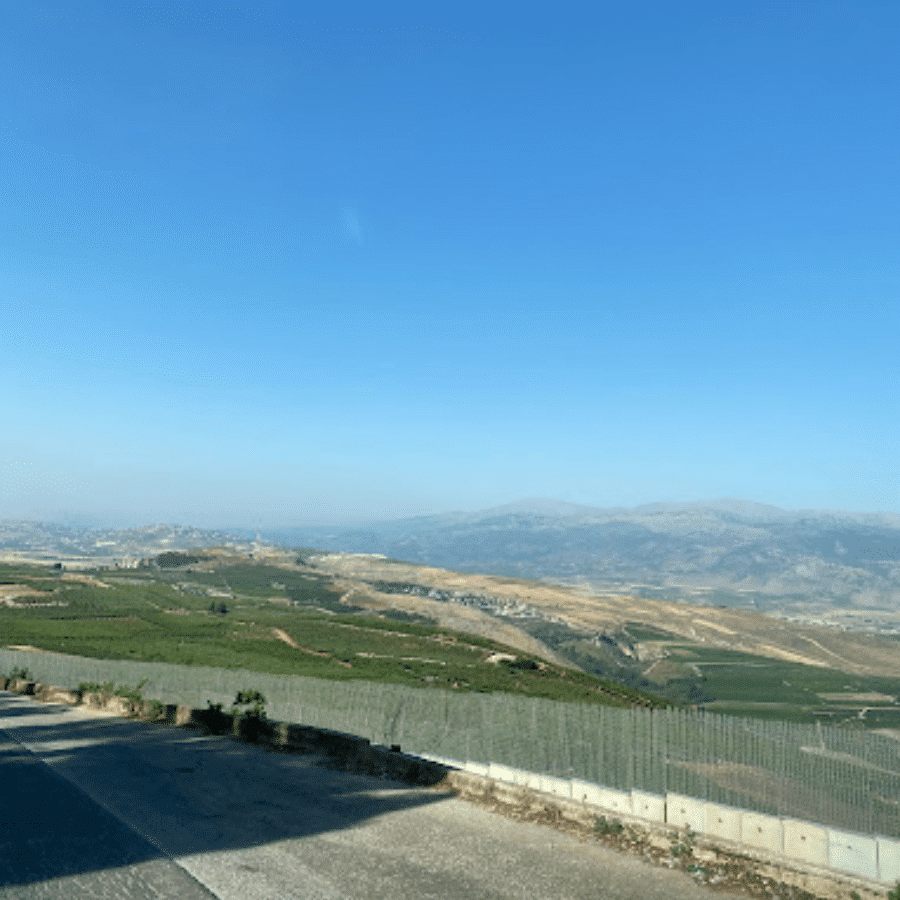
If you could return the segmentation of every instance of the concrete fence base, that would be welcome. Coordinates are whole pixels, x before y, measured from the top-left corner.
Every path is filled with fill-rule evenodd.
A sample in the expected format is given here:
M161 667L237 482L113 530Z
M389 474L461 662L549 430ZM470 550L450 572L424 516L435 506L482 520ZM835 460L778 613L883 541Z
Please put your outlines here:
M622 791L582 781L526 772L498 763L480 763L404 753L397 747L381 747L364 738L317 727L232 715L216 709L201 709L150 702L137 703L120 696L94 692L85 693L25 680L0 678L0 689L31 696L42 702L84 706L125 717L190 728L249 741L277 751L316 754L329 758L333 766L375 775L381 775L415 785L440 787L473 798L489 797L511 805L533 803L536 792L543 796L543 805L584 828L612 815L630 826L645 829L649 845L663 847L678 839L696 846L695 855L702 860L703 853L732 852L755 860L759 871L770 870L782 879L788 869L795 873L793 882L828 897L884 897L883 886L900 882L900 840L845 832L813 823L755 813L676 794L660 795L638 790Z

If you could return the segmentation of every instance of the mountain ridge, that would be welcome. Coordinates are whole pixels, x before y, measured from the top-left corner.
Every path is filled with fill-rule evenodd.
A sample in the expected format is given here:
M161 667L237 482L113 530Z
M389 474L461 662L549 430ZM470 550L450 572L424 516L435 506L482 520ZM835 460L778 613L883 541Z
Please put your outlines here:
M640 586L646 591L669 590L669 599L689 599L698 590L718 592L720 602L787 609L800 604L868 606L897 612L900 601L900 516L889 513L859 513L831 510L784 510L774 506L730 498L682 503L655 503L632 507L592 507L541 498L530 499L470 513L458 512L375 523L352 529L302 529L266 532L269 539L334 551L377 553L412 562L459 570L555 581L572 579L597 588Z
M84 529L18 520L0 522L0 550L75 556L142 557L169 550L218 545L251 547L257 539L276 545L342 552L376 553L414 563L456 570L576 584L602 589L628 590L649 598L698 600L822 618L830 609L874 609L900 617L900 515L829 510L785 510L775 506L731 498L622 507L596 507L537 497L475 511L458 511L365 524L354 528L233 529L217 530L174 525L158 525L127 529Z

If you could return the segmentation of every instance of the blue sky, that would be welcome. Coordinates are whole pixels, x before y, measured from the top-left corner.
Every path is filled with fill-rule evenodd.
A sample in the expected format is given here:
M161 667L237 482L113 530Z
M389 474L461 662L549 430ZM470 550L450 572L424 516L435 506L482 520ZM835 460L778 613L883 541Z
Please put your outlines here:
M795 508L900 510L900 340L900 116L900 6L893 2L602 2L581 5L449 4L101 3L1 5L0 12L0 436L0 518L36 517L113 524L156 522L256 526L347 522L496 505L532 495L601 506L731 496Z

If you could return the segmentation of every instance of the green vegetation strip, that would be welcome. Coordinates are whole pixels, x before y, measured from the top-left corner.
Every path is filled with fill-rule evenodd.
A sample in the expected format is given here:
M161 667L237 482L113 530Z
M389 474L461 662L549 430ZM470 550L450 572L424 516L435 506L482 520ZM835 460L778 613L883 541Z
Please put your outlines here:
M116 659L247 670L278 675L302 675L339 681L354 680L486 693L499 692L567 701L593 702L618 706L660 706L662 701L625 686L572 669L551 664L498 643L427 624L355 613L338 603L339 593L328 578L263 565L235 564L205 571L199 568L157 570L152 581L99 571L90 574L105 586L48 575L45 569L0 570L0 580L37 584L63 606L0 607L0 627L7 645L29 646L93 659ZM513 655L513 660L486 661L494 653ZM191 555L191 564L203 561Z

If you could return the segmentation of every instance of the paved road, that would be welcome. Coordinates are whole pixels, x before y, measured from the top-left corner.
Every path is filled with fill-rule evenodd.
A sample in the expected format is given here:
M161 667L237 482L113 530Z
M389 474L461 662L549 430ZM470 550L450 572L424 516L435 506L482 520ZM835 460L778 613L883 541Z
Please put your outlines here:
M273 753L225 738L203 737L189 731L128 721L84 709L40 704L0 691L0 900L108 898L119 900L220 898L224 900L605 900L725 900L738 895L708 892L682 873L655 868L635 858L538 826L507 820L440 793L325 768L314 757Z

